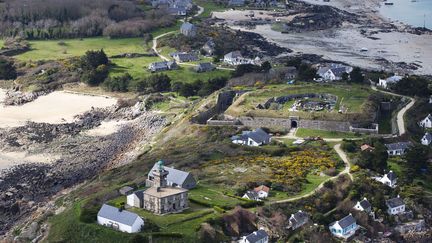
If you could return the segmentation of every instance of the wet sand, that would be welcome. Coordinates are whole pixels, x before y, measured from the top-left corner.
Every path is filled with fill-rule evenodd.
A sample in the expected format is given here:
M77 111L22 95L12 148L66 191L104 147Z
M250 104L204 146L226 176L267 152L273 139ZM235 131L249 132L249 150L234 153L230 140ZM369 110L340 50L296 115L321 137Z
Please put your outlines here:
M73 121L74 116L92 109L92 107L97 108L101 108L108 107L116 103L116 99L98 96L94 96L75 94L62 91L57 91L40 97L34 101L20 106L0 106L0 128L22 126L28 121L56 124L64 123ZM0 103L4 99L5 91L0 89Z
M6 169L16 165L30 163L51 163L60 158L61 157L57 155L45 154L38 154L30 155L25 152L8 152L0 151L0 171L4 169Z

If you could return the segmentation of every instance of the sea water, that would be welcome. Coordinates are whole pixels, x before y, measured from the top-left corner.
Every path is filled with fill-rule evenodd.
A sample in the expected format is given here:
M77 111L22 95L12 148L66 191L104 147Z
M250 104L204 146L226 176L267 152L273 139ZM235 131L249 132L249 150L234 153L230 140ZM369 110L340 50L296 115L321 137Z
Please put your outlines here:
M394 21L397 20L414 27L421 27L426 26L426 28L432 29L432 0L387 0L387 3L394 3L394 5L384 5L383 1L380 8L380 13L384 16L389 18Z

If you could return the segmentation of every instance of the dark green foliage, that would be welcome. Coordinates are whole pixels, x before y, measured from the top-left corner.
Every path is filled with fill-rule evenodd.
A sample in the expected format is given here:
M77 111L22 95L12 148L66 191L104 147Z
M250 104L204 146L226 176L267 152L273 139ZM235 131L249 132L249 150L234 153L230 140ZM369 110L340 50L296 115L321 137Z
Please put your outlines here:
M232 75L234 77L240 77L247 73L258 72L259 72L262 70L260 66L255 65L251 64L242 64L237 66L236 67L236 68ZM271 66L270 67L271 69Z
M382 173L387 169L387 165L388 155L386 147L381 143L377 143L376 142L375 147L372 151L362 151L360 155L359 161L357 163L360 167L373 170Z
M269 71L272 67L270 63L271 62L266 61L262 63L261 67L261 71L266 73L269 72Z
M109 91L114 92L126 92L128 91L129 83L132 79L132 78L129 73L127 73L120 76L112 77L111 77L107 79L103 82L103 86Z
M210 79L206 82L204 82L200 80L196 80L195 82L191 83L181 83L177 82L173 84L171 88L173 92L178 92L180 96L188 97L197 95L202 97L210 95L213 92L222 88L226 85L227 79L223 77L219 77L219 78Z
M81 210L79 218L81 222L88 223L93 223L95 222L97 218L97 214L99 210L97 207L89 206L85 206L87 207L82 207Z
M109 70L108 66L109 62L108 58L103 50L97 51L87 51L85 55L81 57L79 64L83 71L82 77L82 81L86 82L89 86L96 86L105 81L108 76Z
M0 57L0 79L4 79L7 80L11 79L15 79L17 76L16 70L12 62Z
M407 181L411 181L415 178L421 173L422 169L427 169L428 165L428 156L430 151L429 147L421 145L415 145L408 149L408 150L404 157L406 162L405 166L404 167L404 176L405 174Z
M364 77L362 72L360 68L356 67L355 67L350 74L350 82L357 83L363 83L364 81Z
M355 142L351 140L347 140L349 141L343 141L341 146L343 150L351 153L355 152L357 148L357 146Z
M144 243L149 242L147 238L141 235L137 234L133 236L129 241L131 243Z
M100 50L92 51L93 50L87 51L85 55L81 57L81 60L80 65L82 69L89 70L96 69L98 66L103 65L108 65L109 61L109 60L103 49Z
M411 77L406 77L401 80L395 84L391 86L391 89L400 94L405 95L411 96L428 97L431 93L429 87L429 86L431 82L427 78L416 76L409 76Z
M316 76L316 74L317 70L309 65L307 64L301 64L298 68L298 79L302 81L309 81L313 80Z
M147 83L147 87L151 89L151 91L156 92L160 92L169 91L171 87L171 81L170 77L165 74L158 74L154 75L149 76L146 81Z

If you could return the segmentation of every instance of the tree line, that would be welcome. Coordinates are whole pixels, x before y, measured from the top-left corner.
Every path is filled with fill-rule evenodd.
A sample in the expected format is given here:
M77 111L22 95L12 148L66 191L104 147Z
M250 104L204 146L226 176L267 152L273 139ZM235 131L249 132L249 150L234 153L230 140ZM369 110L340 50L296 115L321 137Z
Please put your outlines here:
M175 18L167 14L162 10L153 10L143 11L136 1L126 0L100 0L96 1L78 0L6 0L0 3L0 37L22 37L28 39L42 39L63 38L90 37L103 35L110 37L138 37L156 28L169 26L175 23Z

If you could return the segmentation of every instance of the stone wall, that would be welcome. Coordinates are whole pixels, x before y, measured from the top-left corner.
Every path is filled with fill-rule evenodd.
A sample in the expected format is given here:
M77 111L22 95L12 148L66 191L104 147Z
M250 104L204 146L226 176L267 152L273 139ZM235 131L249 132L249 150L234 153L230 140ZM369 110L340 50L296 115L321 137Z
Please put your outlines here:
M293 122L297 123L297 127L304 128L320 130L337 131L346 132L350 131L351 124L348 122L331 121L315 120L308 120L300 119L295 117L289 118L279 118L257 117L254 118L250 117L240 117L239 120L243 125L250 127L266 127L278 129L283 129L288 130L292 128Z

